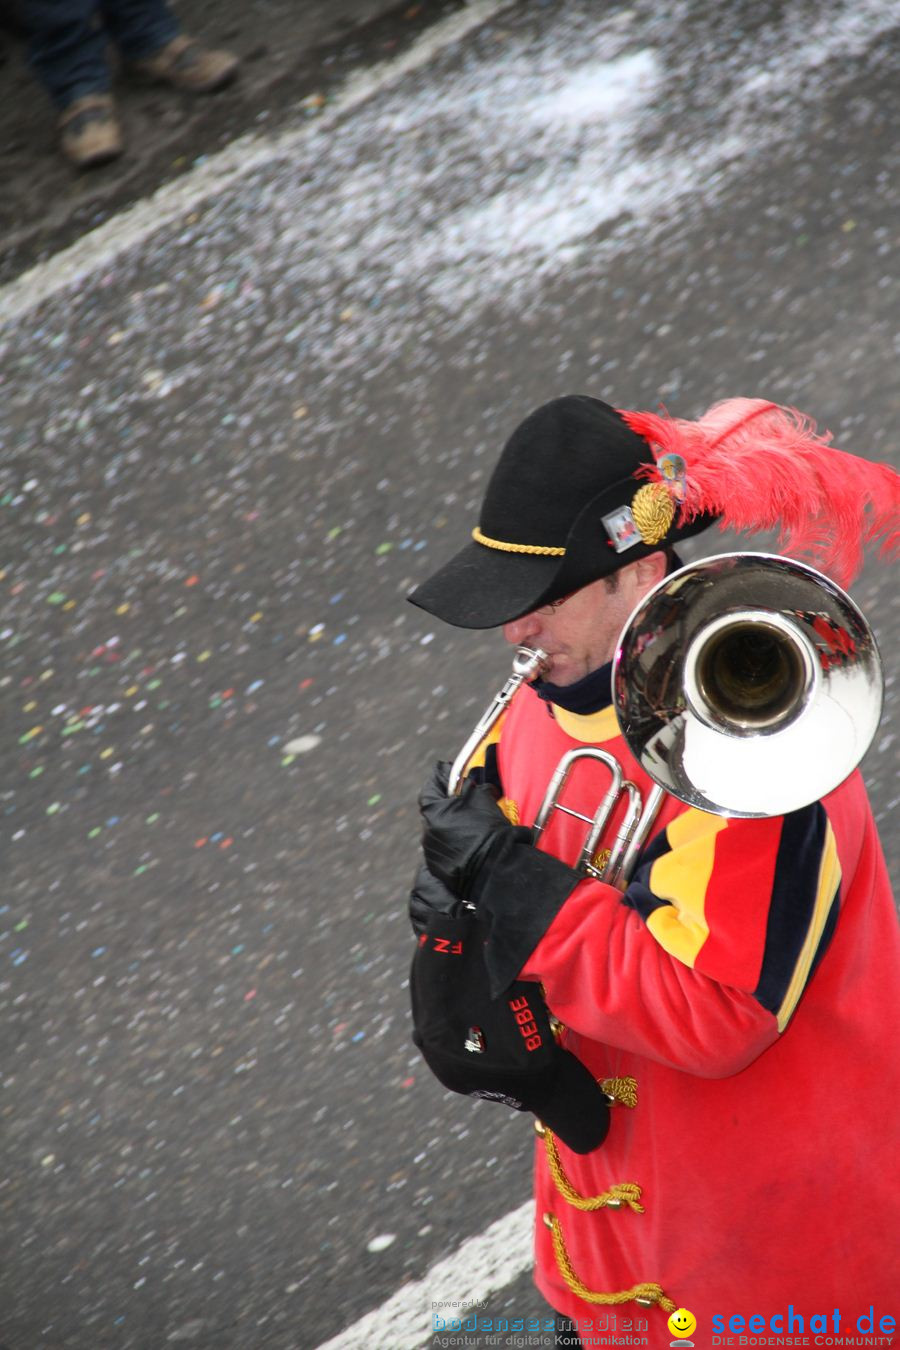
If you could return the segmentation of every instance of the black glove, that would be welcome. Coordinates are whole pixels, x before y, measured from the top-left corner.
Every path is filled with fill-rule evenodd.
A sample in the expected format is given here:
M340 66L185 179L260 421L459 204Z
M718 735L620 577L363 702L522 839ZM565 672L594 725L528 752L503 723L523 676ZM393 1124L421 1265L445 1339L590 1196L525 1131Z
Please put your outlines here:
M467 779L458 795L447 796L448 763L439 763L426 782L419 798L419 805L424 821L423 849L428 870L462 901L470 900L478 874L497 849L518 840L531 845L531 830L512 826L498 807L494 789Z
M460 899L476 906L490 933L484 953L493 998L514 980L573 889L583 880L581 874L551 854L535 849L531 829L511 826L496 803L492 788L467 780L458 796L446 797L447 764L438 764L422 791L419 803L426 826L423 844L428 871Z
M579 872L554 856L529 845L514 841L511 847L498 849L479 877L476 899L479 914L488 927L490 935L485 951L485 959L490 981L491 996L495 997L517 977L567 899L584 878Z
M435 915L456 918L462 903L442 882L429 871L427 866L423 861L418 868L409 899L409 914L414 932L419 936L424 932L430 918Z

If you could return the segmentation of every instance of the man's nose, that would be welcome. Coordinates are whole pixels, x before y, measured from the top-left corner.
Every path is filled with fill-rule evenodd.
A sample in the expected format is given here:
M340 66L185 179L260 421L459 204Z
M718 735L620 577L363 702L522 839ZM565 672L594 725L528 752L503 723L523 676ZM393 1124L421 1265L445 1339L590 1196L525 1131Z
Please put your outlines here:
M541 624L540 617L535 611L503 624L503 634L505 639L509 644L519 646L540 631Z

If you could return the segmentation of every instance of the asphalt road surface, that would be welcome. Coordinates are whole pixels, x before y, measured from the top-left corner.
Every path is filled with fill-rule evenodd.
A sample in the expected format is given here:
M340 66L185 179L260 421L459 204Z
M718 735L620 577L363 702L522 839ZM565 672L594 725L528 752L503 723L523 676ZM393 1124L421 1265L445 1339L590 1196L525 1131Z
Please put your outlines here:
M491 461L511 427L542 399L573 390L691 417L724 395L763 395L804 408L846 449L898 464L898 5L885 3L573 3L475 4L428 30L404 58L358 75L312 118L305 107L279 137L256 136L0 292L3 393L0 516L3 891L0 901L2 1340L9 1350L310 1350L321 1345L417 1350L456 1302L512 1321L547 1315L525 1273L531 1130L523 1118L446 1095L424 1070L408 1038L406 895L417 849L416 791L433 757L451 757L510 665L498 635L446 632L404 603L406 592L468 535ZM875 560L853 590L877 631L888 673L886 719L864 766L896 879L898 585ZM735 544L713 534L693 554Z

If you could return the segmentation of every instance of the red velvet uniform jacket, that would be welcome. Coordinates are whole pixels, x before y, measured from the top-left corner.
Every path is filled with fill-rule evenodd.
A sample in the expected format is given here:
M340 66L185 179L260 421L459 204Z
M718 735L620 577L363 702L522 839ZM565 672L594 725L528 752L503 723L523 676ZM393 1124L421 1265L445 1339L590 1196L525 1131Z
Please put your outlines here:
M878 837L860 775L855 773L820 804L770 820L726 820L668 798L626 893L589 879L576 886L520 973L542 984L550 1011L565 1025L564 1041L599 1079L635 1079L636 1105L615 1105L606 1143L582 1157L555 1141L561 1172L552 1177L544 1141L536 1153L536 1282L549 1303L576 1320L588 1339L593 1328L621 1331L641 1317L666 1341L667 1300L694 1313L701 1345L736 1316L765 1318L765 1335L828 1332L858 1336L857 1318L875 1312L859 1329L880 1334L880 1318L900 1318L900 934ZM650 785L619 736L611 708L582 717L544 703L527 686L517 695L496 735L500 779L523 824L532 824L558 757L581 741L604 745L644 793ZM584 825L556 812L538 845L574 865L584 839ZM564 800L590 816L608 784L604 768L587 762L571 777ZM587 1300L587 1291L617 1296L649 1283L661 1287L666 1299L647 1309L629 1298L613 1305ZM585 1197L629 1195L639 1204L581 1210L564 1192ZM554 1216L570 1264L567 1282L544 1215Z

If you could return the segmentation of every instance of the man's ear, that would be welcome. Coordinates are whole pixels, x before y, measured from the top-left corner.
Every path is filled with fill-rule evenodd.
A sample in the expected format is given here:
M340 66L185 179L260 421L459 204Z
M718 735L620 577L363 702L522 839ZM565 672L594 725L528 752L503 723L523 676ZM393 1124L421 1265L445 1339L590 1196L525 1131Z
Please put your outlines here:
M668 568L668 560L664 551L658 550L637 560L629 565L634 571L634 578L640 588L648 590L657 584L666 575Z

